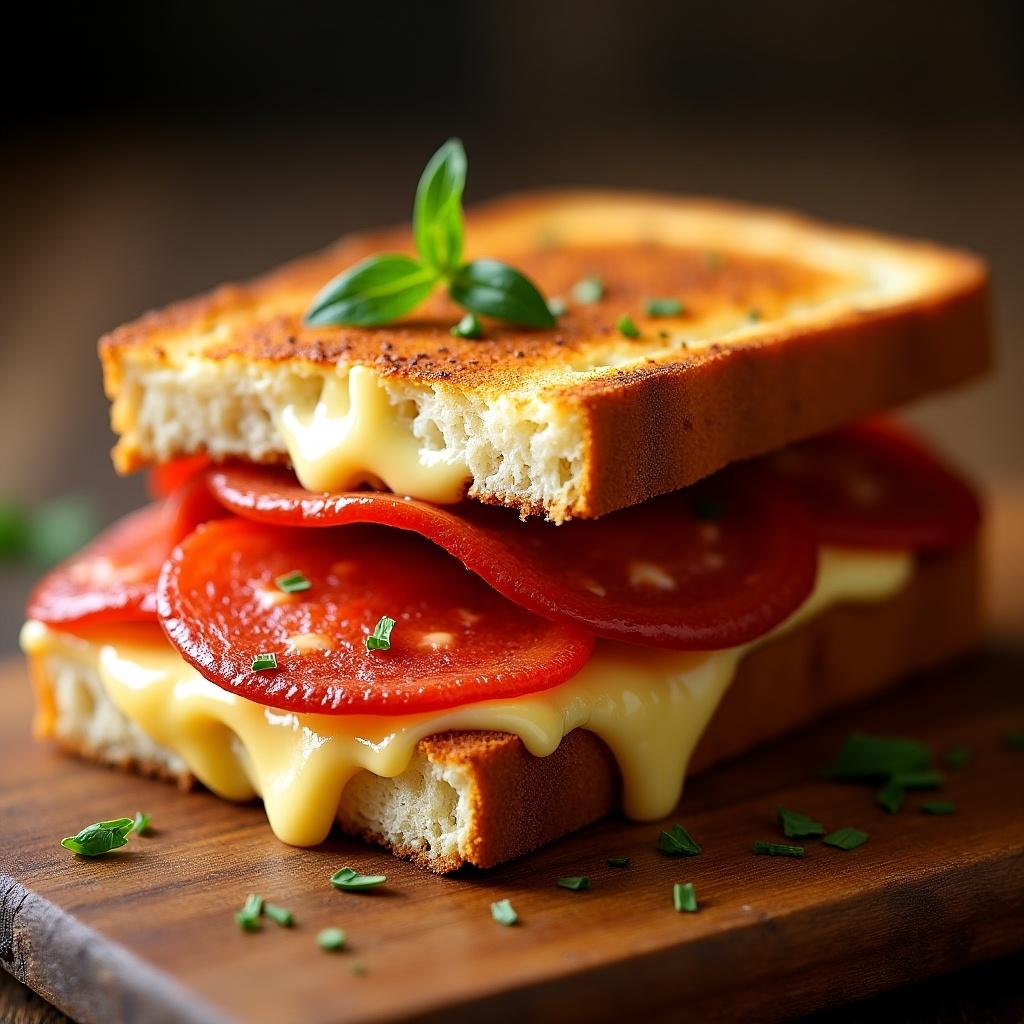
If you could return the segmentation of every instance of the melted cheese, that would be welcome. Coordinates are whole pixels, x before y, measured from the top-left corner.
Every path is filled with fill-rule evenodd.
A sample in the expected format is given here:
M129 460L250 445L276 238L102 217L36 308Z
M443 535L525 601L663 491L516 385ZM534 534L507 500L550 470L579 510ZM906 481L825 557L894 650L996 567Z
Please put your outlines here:
M293 713L266 707L216 686L184 662L156 626L126 626L72 635L30 621L22 631L22 646L28 654L60 653L83 661L98 674L106 693L119 710L157 742L180 755L198 779L222 797L241 801L261 794L273 831L286 843L303 846L321 842L330 830L346 783L362 769L383 777L394 777L406 770L419 740L436 732L464 729L500 730L517 734L532 754L546 757L575 727L591 730L608 745L622 772L624 812L633 819L650 820L668 815L678 802L690 757L746 651L799 625L837 602L881 602L896 593L913 573L911 555L824 550L813 594L786 622L755 643L716 652L676 652L599 640L592 658L574 678L549 690L514 699L475 703L440 712L401 716L332 716Z
M349 490L365 482L384 483L390 490L439 504L455 503L462 497L471 474L462 461L451 461L423 448L413 432L411 420L389 398L375 371L359 365L351 367L345 375L327 376L314 404L286 404L276 421L298 478L306 489L317 492Z

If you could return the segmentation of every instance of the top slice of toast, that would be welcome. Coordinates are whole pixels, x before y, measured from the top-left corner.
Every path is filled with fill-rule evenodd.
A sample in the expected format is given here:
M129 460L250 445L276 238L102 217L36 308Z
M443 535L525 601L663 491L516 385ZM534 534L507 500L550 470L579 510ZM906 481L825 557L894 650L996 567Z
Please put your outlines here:
M350 236L322 253L293 262L248 284L232 285L145 315L102 338L100 349L116 433L115 463L122 472L198 450L219 458L297 462L294 435L281 424L343 414L351 441L366 402L368 380L378 425L383 405L387 427L347 452L344 488L366 481L434 501L463 494L555 520L597 516L682 487L726 465L970 378L988 368L990 356L986 269L981 259L960 251L817 222L791 213L723 202L642 194L565 191L513 196L478 207L467 215L466 256L500 258L531 276L547 297L565 299L567 310L553 330L525 329L488 321L483 339L454 338L449 330L463 313L441 290L402 322L380 328L304 327L301 319L314 294L336 273L373 252L413 251L410 232L398 229ZM648 298L681 299L680 315L656 318L646 311ZM574 299L575 282L599 277L604 293L589 304ZM639 338L624 337L616 326L624 313L640 328ZM415 473L391 458L396 446L412 451ZM324 477L302 481L320 491Z

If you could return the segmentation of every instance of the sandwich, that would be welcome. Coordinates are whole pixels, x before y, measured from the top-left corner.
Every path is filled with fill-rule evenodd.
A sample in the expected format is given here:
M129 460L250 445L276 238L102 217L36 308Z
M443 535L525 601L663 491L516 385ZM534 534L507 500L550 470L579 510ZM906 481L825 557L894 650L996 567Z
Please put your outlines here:
M154 502L121 520L37 584L22 634L37 699L36 732L74 754L241 801L261 797L273 832L287 844L318 845L336 826L437 873L504 863L612 812L654 821L674 812L687 778L970 650L978 638L978 499L970 484L925 443L881 413L984 373L990 361L986 266L973 254L818 222L791 213L724 202L643 194L567 191L510 196L463 213L466 155L454 140L432 157L416 191L413 226L356 235L259 278L143 315L99 342L120 473L148 469Z

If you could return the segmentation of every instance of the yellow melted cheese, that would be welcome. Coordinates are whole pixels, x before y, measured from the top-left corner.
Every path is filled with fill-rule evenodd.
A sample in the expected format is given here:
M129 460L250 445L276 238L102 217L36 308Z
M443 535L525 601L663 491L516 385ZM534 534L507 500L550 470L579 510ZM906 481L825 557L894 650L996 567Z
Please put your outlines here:
M306 489L317 492L349 490L365 482L383 482L390 490L439 504L455 503L462 497L471 475L464 463L448 461L424 449L413 433L411 423L390 400L376 372L359 365L351 367L346 375L328 376L314 404L286 404L276 421L297 476Z
M515 732L533 755L548 756L575 727L591 730L607 744L622 770L624 812L633 819L650 820L668 815L678 802L690 756L747 651L842 602L877 602L889 598L907 582L914 569L909 553L857 553L832 549L823 551L815 588L805 603L783 624L754 643L715 652L676 652L599 640L592 658L573 679L546 691L513 699L470 704L445 711L403 716L329 716L288 712L266 707L216 686L183 661L155 625L112 627L73 635L30 621L22 631L22 645L27 654L57 653L78 659L95 670L114 705L158 743L180 755L197 778L218 795L238 801L262 795L273 832L286 843L302 846L320 843L331 829L346 783L362 769L383 777L396 777L407 768L419 740L436 732L470 729Z

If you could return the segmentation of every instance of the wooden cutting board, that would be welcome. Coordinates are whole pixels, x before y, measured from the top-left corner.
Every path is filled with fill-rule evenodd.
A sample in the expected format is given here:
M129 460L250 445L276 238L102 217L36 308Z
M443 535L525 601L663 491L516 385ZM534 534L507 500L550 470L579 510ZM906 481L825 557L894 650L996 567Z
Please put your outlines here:
M328 1021L633 1019L778 1020L1024 948L1024 753L1006 745L1006 732L1024 728L1024 657L992 655L916 684L781 745L692 782L678 816L704 848L698 857L672 859L654 850L659 827L608 820L516 863L485 873L439 879L341 836L312 851L289 848L272 838L259 805L238 806L68 759L29 740L29 688L18 665L0 672L5 711L0 728L0 965L81 1021ZM957 803L954 815L930 818L915 808L929 794L914 795L896 816L874 807L871 789L822 781L817 773L853 728L914 736L940 749L966 742L976 753L972 765L949 773L943 796ZM831 828L852 825L871 833L867 845L847 853L809 841L803 861L752 855L754 839L781 839L773 820L777 803L813 815ZM156 832L101 860L78 860L58 846L59 839L92 821L139 811L151 812ZM232 916L248 892L258 892L296 912L296 927L240 933ZM327 876L345 864L389 876L386 887L360 896L331 890ZM673 911L672 884L694 881L702 907L696 915ZM329 955L315 945L317 931L333 924L348 931L349 950ZM491 920L489 904L510 897L522 923L507 929ZM555 878L584 873L592 879L590 892L559 890ZM608 867L606 858L631 856L628 868Z

